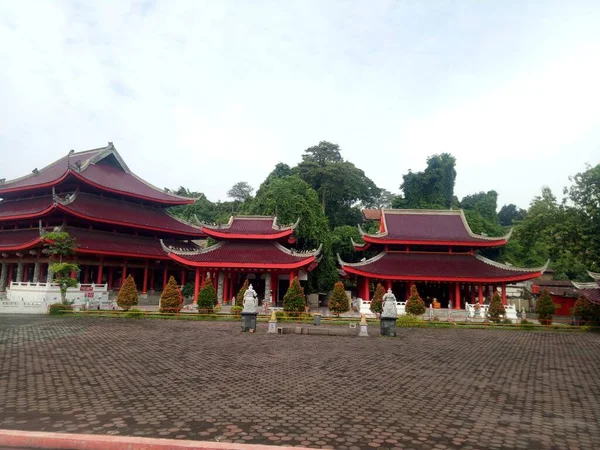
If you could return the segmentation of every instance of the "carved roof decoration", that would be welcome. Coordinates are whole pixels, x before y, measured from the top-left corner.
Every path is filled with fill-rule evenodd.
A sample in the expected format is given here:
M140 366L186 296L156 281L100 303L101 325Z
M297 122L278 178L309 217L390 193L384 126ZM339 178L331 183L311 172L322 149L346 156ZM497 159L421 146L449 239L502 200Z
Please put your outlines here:
M166 205L190 204L195 200L166 192L140 178L131 171L112 143L109 142L108 146L79 152L74 151L41 169L35 169L31 174L15 179L0 184L0 198L12 193L20 193L42 188L57 186L69 177L73 178L101 190Z
M298 225L300 220L299 218L293 225L282 225L278 223L277 217L267 216L231 216L227 224L202 224L202 230L209 236L219 239L238 239L261 240L274 240L286 237L290 237Z
M473 233L462 210L419 210L381 209L380 232L373 234L366 233L359 224L358 228L366 243L394 244L439 245L487 247L505 245L512 233L512 228L505 236L497 237L490 237Z

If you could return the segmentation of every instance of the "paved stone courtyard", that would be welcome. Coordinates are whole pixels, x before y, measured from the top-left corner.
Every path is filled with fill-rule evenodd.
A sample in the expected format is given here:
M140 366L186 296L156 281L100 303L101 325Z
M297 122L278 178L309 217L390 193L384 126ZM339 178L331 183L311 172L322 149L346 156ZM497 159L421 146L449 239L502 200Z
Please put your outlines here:
M238 323L155 320L0 316L0 428L81 433L97 433L346 449L379 448L444 448L591 449L600 446L600 334L488 330L400 329L397 339L381 338L372 328L370 338L293 335L267 335L264 323L255 335L240 333Z

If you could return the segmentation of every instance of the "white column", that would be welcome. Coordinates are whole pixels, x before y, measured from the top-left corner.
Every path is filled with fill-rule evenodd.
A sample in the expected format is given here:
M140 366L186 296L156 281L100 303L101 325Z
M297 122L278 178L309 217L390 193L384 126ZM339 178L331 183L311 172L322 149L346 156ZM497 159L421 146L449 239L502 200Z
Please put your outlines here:
M17 265L17 271L16 278L16 282L21 282L23 278L23 262L21 261L19 261Z
M221 303L223 302L224 286L224 271L220 271L218 275L217 297L218 302Z
M53 263L49 262L47 274L47 283L52 283L54 280L54 273L52 269L52 264Z
M267 302L269 301L269 297L271 286L271 273L269 272L268 271L265 275L265 288L264 301Z
M35 261L34 266L33 278L32 282L35 283L39 283L40 273L40 261L38 260Z

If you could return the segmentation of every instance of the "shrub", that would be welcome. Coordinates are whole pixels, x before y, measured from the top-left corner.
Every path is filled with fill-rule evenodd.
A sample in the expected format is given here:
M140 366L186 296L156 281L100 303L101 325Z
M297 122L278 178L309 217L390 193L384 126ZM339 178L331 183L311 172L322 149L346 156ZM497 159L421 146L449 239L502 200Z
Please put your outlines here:
M329 301L328 307L331 312L336 313L339 317L339 314L349 311L349 300L344 288L343 282L337 282L334 286L333 292L331 297Z
M573 308L573 315L580 317L582 321L593 321L595 318L595 311L594 304L589 300L585 296L581 295L576 302Z
M119 291L117 299L117 305L126 311L127 311L138 303L138 299L137 288L134 280L131 273L126 279Z
M125 313L125 317L130 318L140 318L145 316L145 311L138 309L134 308L131 308Z
M188 282L182 287L181 292L183 297L186 298L193 298L195 287L195 283L193 282Z
M535 312L538 316L538 320L541 324L548 325L552 323L553 316L555 312L555 307L553 303L550 295L547 290L544 290L539 298L536 303Z
M235 305L243 307L243 302L244 296L249 286L249 281L247 278L244 282L242 287L238 293L237 292L236 298Z
M197 306L200 313L212 313L214 307L217 303L217 293L214 287L210 278L205 280L205 286L201 289L198 295L197 302Z
M52 315L61 315L66 313L70 311L72 311L72 306L68 304L59 303L55 303L50 305L49 310L49 314Z
M284 297L283 302L284 311L290 311L303 312L305 309L305 302L304 291L299 282L298 278L294 278Z
M235 305L231 307L231 313L239 316L243 309L243 306L242 306Z
M180 311L182 307L182 297L177 284L174 277L171 276L161 295L160 302L160 313L176 313Z
M425 322L420 318L412 315L404 315L402 316L397 317L396 321L396 325L399 327L423 327Z
M501 321L501 317L506 313L505 309L502 303L500 295L496 291L493 296L487 312L488 316L492 322L498 323Z
M374 295L371 301L370 308L371 312L376 313L382 313L383 296L385 295L385 289L379 282L376 287Z
M419 316L425 313L425 306L423 301L419 295L417 289L415 285L412 285L410 295L406 303L405 309L407 314L415 316Z
M503 319L501 323L503 324L512 325L513 323L510 319L506 318L504 319Z

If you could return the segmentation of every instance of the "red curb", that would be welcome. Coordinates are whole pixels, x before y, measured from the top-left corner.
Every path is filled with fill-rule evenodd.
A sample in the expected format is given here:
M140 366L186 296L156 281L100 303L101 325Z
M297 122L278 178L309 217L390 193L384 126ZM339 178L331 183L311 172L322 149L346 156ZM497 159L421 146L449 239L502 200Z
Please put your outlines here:
M185 449L206 450L302 450L300 447L276 446L249 444L223 443L185 440L163 439L123 436L116 436L62 433L34 432L15 430L0 430L0 446L9 447L72 450L181 450Z

